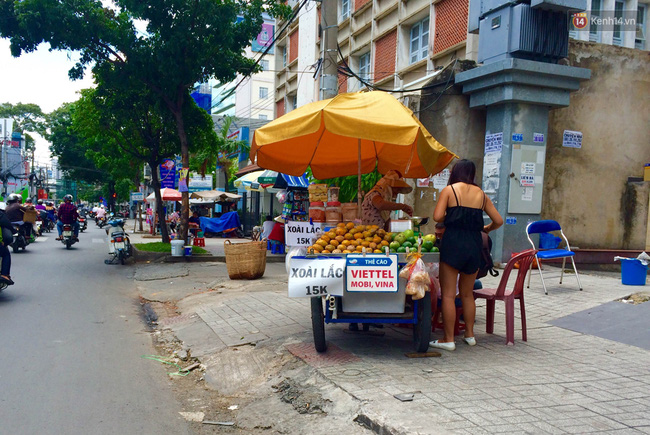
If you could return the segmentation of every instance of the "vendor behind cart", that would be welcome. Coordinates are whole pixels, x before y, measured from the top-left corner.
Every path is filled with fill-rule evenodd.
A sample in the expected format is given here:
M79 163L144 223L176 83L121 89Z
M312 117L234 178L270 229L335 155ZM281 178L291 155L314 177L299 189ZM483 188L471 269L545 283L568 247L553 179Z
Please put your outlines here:
M401 173L395 170L389 170L365 196L362 205L362 220L364 225L377 225L381 228L388 230L388 223L391 211L398 210L402 210L410 216L413 214L413 209L408 205L396 202L395 199L398 193L410 193L413 189L402 178Z

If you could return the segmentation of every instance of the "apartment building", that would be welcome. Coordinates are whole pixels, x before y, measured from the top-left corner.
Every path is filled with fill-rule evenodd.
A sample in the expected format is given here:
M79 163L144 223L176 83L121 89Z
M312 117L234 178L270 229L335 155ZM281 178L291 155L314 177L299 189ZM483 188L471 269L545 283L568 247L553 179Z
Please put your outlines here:
M588 41L644 50L650 50L650 44L646 39L647 35L648 21L650 17L650 1L646 0L587 0L587 9L589 13L589 19L586 26L581 30L573 28L570 32L570 37L577 40Z
M340 72L348 68L360 78L339 73L339 93L357 91L365 87L364 82L392 91L412 90L420 88L443 67L456 59L477 59L478 35L467 32L469 0L336 0ZM321 15L319 2L309 1L300 9L297 19L291 22L281 38L276 42L275 81L275 115L280 116L297 107L318 99L318 80L315 76L322 56L319 31ZM650 12L649 0L588 0L587 4L590 14L600 19L582 30L573 29L570 33L571 38L646 50L650 49L650 43L646 42L647 24ZM300 7L300 1L292 0L294 11ZM288 23L279 21L277 29L281 29ZM626 24L611 24L625 19Z
M457 0L337 0L339 65L342 71L349 68L358 78L339 72L339 92L354 92L365 87L364 81L386 90L407 90L421 87L442 68L454 59L467 57L467 34L468 0ZM313 77L321 57L319 32L320 8L316 2L310 2L301 10L297 19L289 25L288 31L277 41L275 115L280 116L296 107L316 100L318 95L318 83ZM285 23L279 22L277 28L282 28ZM294 8L298 8L298 2L294 2Z
M266 120L274 120L274 86L275 74L273 70L275 63L275 47L268 48L273 42L275 31L275 20L265 14L261 32L245 51L245 56L254 59L258 59L262 70L258 73L245 78L239 74L234 81L222 84L218 83L213 83L212 113L219 115L228 115L240 118Z

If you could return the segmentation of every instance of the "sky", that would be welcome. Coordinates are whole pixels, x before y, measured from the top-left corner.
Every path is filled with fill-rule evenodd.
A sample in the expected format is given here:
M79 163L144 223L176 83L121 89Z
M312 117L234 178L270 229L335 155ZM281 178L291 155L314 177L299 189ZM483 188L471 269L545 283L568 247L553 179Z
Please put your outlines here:
M5 39L0 39L0 95L0 102L17 103L31 103L39 105L44 112L48 113L56 109L66 102L76 101L78 97L77 91L94 86L90 73L83 80L71 81L68 77L68 71L75 63L76 57L65 52L49 52L47 44L42 44L37 51L22 55L18 58L11 57L9 46L9 41ZM36 142L36 159L39 164L47 164L50 158L49 143L37 134L32 134Z

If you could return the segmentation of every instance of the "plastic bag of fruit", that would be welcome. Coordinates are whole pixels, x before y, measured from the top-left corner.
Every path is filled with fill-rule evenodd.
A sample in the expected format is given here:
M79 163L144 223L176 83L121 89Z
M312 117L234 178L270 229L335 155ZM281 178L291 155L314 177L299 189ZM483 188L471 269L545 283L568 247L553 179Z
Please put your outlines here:
M414 255L415 259L412 263L406 289L406 294L411 295L413 300L423 299L426 291L430 291L431 280L427 271L424 263L421 258L421 255Z

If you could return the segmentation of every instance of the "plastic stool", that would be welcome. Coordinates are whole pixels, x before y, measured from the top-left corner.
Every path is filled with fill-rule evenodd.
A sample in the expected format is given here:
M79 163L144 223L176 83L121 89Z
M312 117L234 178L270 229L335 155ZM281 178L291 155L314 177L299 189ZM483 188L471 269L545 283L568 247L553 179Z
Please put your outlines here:
M205 238L201 237L195 237L193 243L194 246L205 247Z
M432 332L436 330L436 328L444 330L444 325L441 318L441 307L438 307L437 304L439 300L435 297L432 301L432 306L434 315L432 321ZM456 306L456 313L454 327L454 335L458 335L465 330L465 324L460 322L460 317L462 316L463 312L462 306Z
M276 241L272 241L271 244L271 254L284 254L285 252L285 248L284 244L281 243Z
M270 240L267 240L267 250L271 250L272 248L272 244Z

